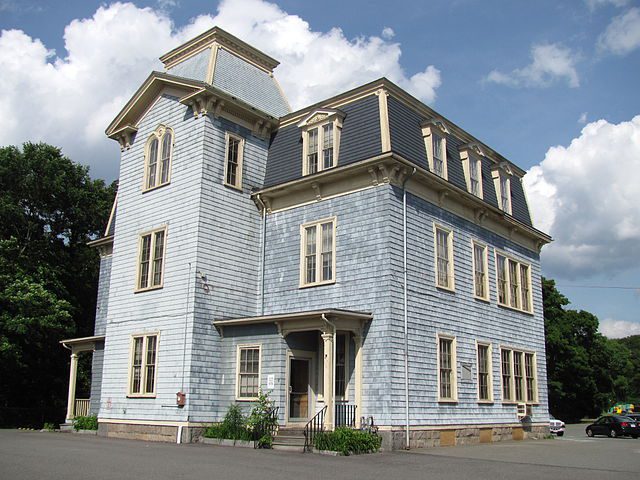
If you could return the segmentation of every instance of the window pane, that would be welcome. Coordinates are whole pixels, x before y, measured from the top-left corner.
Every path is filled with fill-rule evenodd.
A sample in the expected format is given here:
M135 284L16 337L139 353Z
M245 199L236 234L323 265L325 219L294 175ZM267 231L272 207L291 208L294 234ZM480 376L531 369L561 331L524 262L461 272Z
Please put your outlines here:
M153 188L156 184L156 176L158 156L158 139L154 137L149 146L148 155L149 155L147 165L148 170L147 173L147 181L146 188Z
M440 375L440 398L452 398L452 347L453 341L449 339L439 339Z
M502 350L501 353L502 382L503 396L503 400L511 400L511 352L508 350Z
M474 195L479 196L480 192L480 175L479 162L471 157L469 161L470 171L470 190Z
M510 296L510 305L515 308L519 308L520 295L518 277L518 263L512 260L509 260L509 274Z
M485 285L486 281L485 260L485 247L480 246L474 244L474 278L475 294L478 296L483 298L486 297L486 292Z
M506 304L507 281L506 280L506 258L500 255L497 255L497 263L498 291L498 302L502 304Z
M163 135L162 150L161 178L161 184L167 183L169 176L169 171L171 154L172 144L172 133L168 131Z
M505 177L501 177L500 182L501 188L501 200L502 210L509 213L509 202L510 196L508 179Z
M240 141L234 138L229 137L228 143L227 154L227 162L226 183L232 185L237 186L238 177L239 157L239 149Z
M145 393L154 393L155 389L156 348L157 337L153 336L149 336L147 339L146 364L146 372Z
M143 337L135 337L134 340L134 346L132 367L131 384L131 393L141 393L142 358L143 352Z
M490 400L489 391L489 348L485 345L478 345L478 376L479 398L482 400Z
M332 123L323 126L323 169L325 169L333 167L333 125Z
M525 367L526 383L527 401L532 402L536 401L536 394L535 375L534 371L535 367L534 362L534 355L526 352L525 357Z
M147 288L149 284L149 268L151 248L151 234L142 236L141 247L140 259L139 282L139 288Z
M162 278L163 261L164 245L164 231L155 232L154 245L153 277L152 286L157 286L161 284Z
M449 258L448 237L450 233L437 228L436 232L437 250L437 286L448 287L450 286L449 277L450 277L449 272L450 267L449 262Z
M318 172L318 129L316 128L308 131L308 140L307 163L307 172L310 174Z
M259 388L259 348L244 348L240 350L239 374L238 381L239 389L238 387L239 396L245 398L250 398L257 397Z
M305 283L312 283L316 282L316 226L305 227Z
M346 386L346 336L342 334L336 336L336 352L335 375L335 395L344 398Z
M433 161L434 173L442 177L444 173L443 170L444 155L443 146L443 141L441 137L436 134L432 134L433 157Z
M525 265L520 265L520 270L522 305L522 309L526 311L530 311L531 309L529 297L530 293L529 280L529 267Z
M513 352L514 379L515 387L515 397L516 401L524 401L523 390L522 353L523 352Z
M332 269L333 265L333 222L322 224L322 255L321 253L322 261L322 280L325 281L333 279L333 273Z

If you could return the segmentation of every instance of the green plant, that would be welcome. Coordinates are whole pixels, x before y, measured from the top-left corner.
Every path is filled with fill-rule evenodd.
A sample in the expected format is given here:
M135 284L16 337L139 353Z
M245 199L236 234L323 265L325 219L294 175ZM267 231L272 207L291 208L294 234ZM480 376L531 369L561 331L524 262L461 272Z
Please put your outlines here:
M346 427L341 427L332 432L323 432L317 435L314 440L314 448L321 450L327 450L340 452L344 455L370 453L378 451L381 444L381 437L369 432L351 429Z
M52 432L56 430L57 429L57 425L53 423L49 422L45 422L43 426L43 430L46 430Z
M74 418L73 422L73 426L76 431L83 430L98 430L98 421L97 416L93 415L94 416L79 416Z
M271 448L273 440L273 436L278 424L277 418L274 414L274 401L269 397L269 393L259 390L258 399L253 408L247 420L247 430L253 434L253 438L258 440L258 446L261 448Z
M207 438L215 438L235 440L252 440L251 435L246 426L247 421L239 405L235 404L230 405L225 417L221 423L213 424L206 429L203 435Z

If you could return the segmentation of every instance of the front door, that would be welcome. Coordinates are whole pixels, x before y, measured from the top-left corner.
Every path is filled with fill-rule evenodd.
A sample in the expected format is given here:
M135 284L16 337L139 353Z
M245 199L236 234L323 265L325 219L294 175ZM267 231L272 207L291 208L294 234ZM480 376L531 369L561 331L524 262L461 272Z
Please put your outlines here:
M289 374L289 421L296 422L307 421L309 416L309 373L310 361L307 359L290 357Z

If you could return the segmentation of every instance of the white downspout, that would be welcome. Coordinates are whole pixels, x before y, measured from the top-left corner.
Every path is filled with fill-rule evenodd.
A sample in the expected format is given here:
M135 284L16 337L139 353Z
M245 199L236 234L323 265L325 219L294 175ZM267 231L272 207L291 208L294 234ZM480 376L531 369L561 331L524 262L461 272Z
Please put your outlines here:
M408 305L407 254L407 194L406 185L409 179L415 174L417 169L414 167L410 175L405 178L402 185L403 191L403 278L404 296L403 300L404 304L404 364L405 386L405 406L406 428L406 440L405 447L408 451L410 447L410 426L409 403L409 371L408 367L409 363L408 340Z
M261 198L259 194L255 196L257 200L260 204L262 212L262 233L261 246L260 287L260 316L264 315L264 289L265 266L266 244L266 207Z

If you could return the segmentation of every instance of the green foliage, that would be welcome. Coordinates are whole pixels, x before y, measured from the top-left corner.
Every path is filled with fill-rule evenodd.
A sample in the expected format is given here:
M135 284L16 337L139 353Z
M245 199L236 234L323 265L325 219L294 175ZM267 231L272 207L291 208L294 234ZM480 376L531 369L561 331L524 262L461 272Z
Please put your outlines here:
M369 432L351 429L346 427L341 427L332 432L323 432L317 435L314 439L314 448L321 450L327 450L340 452L344 455L370 453L378 451L381 444L381 437L375 434Z
M565 309L570 301L556 289L554 280L543 279L543 298L546 339L547 374L549 394L549 408L553 415L569 422L578 421L582 418L596 416L605 411L615 402L637 396L638 390L633 389L634 369L630 351L622 344L614 340L610 340L598 333L599 320L590 312Z
M47 430L47 431L51 432L55 431L58 427L55 423L45 422L43 426L43 430Z
M214 438L236 440L244 440L248 441L252 439L251 434L247 429L247 420L238 404L231 404L229 407L224 419L221 423L211 425L205 430L204 435L207 438Z
M73 426L76 431L83 430L98 430L98 421L97 416L76 416L73 421Z
M86 167L75 164L50 145L25 143L22 150L15 147L0 148L0 409L5 412L19 406L25 416L27 410L53 410L63 413L66 400L69 354L57 343L63 338L92 335L99 264L97 252L87 246L87 242L102 234L115 195L115 183L107 187L102 180L91 180ZM88 373L80 370L78 389L80 394L88 394ZM24 422L17 418L10 421L19 424Z
M273 433L278 425L277 420L272 414L274 407L274 403L267 392L260 390L258 396L258 400L254 405L247 421L247 429L253 433L254 438L258 438L258 445L262 448L271 448L273 441Z

